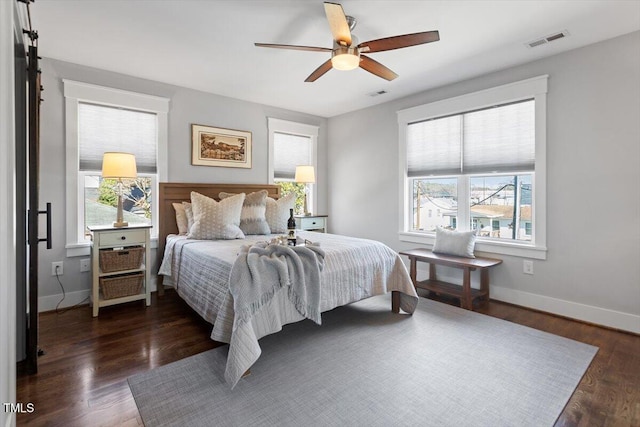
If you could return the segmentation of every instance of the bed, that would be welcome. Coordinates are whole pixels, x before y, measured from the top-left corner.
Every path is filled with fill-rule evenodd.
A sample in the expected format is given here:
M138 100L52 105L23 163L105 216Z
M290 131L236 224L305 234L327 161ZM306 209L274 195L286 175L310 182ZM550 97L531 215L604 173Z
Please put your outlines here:
M221 192L236 194L266 190L272 199L280 198L280 187L275 185L161 183L159 194L159 241L158 250L159 262L158 291L161 296L165 286L173 287L181 298L203 318L213 325L211 339L230 344L225 375L226 381L233 387L260 355L259 338L281 330L283 325L306 319L285 292L278 292L255 312L248 321L240 325L234 311L234 298L230 290L233 286L230 280L239 252L271 240L275 235L248 235L243 239L221 240L198 240L179 235L173 203L189 202L192 191L217 200ZM322 312L376 295L392 292L391 311L413 313L417 304L417 295L400 256L382 243L370 240L323 233L299 231L299 237L319 247L323 255L323 268L319 276L319 308Z

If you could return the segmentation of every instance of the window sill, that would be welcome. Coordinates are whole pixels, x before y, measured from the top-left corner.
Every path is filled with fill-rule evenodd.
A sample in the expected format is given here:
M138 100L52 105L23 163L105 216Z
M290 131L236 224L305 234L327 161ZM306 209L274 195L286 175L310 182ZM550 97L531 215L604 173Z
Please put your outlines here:
M478 238L475 245L475 251L492 254L508 255L518 257L534 259L545 260L547 253L547 248L532 245L513 243L501 242L485 240ZM410 232L400 232L399 237L400 241L421 244L432 248L435 242L435 234L429 234Z
M85 256L90 256L90 242L79 242L77 243L70 243L65 246L67 258ZM150 245L151 249L156 249L158 245L158 237L151 237L150 241Z

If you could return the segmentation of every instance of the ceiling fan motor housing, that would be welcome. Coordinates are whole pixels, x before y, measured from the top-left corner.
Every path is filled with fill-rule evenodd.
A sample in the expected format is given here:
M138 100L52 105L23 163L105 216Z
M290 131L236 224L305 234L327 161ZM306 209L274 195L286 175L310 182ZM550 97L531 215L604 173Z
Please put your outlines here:
M358 41L356 37L352 35L352 41L351 45L347 46L337 41L334 41L333 45L331 61L333 68L340 70L351 70L357 68L360 62L360 52L358 48Z

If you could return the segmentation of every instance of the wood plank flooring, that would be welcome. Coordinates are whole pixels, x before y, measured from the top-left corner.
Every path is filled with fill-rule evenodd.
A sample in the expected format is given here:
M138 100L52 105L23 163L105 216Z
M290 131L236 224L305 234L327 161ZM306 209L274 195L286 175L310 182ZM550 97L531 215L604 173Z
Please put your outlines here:
M92 318L89 306L84 306L58 314L51 312L40 315L40 346L47 353L39 358L39 374L29 376L20 374L17 383L17 402L34 403L35 411L30 414L17 414L17 425L34 426L134 426L143 425L126 380L130 376L207 350L219 345L209 339L210 326L203 321L173 292L169 291L161 298L152 297L152 305L146 308L139 302L103 308L98 318ZM498 302L493 301L477 310L489 315L594 345L601 348L555 426L640 426L640 336L606 329Z

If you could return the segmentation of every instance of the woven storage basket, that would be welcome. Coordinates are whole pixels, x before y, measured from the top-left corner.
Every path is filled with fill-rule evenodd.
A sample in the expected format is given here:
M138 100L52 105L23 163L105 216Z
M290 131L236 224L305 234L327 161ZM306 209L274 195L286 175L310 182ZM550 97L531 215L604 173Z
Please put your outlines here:
M104 272L110 272L135 269L140 268L145 250L143 246L132 246L119 249L100 249L99 254L100 269Z
M118 276L100 278L100 285L104 299L110 299L138 294L141 292L144 278L144 273L140 272L138 273L130 273Z

